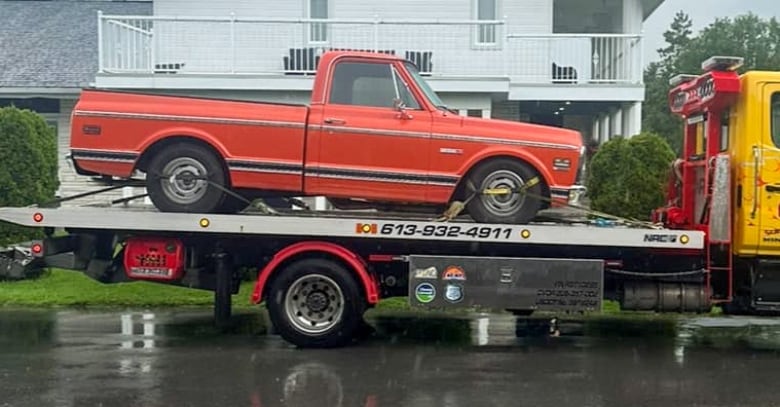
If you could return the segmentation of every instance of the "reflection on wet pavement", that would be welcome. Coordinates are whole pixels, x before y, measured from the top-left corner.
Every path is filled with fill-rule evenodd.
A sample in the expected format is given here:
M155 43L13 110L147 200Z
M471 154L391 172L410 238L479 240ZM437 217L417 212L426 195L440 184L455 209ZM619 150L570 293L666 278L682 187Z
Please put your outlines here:
M588 330L560 321L560 336L551 336L549 324L496 315L443 318L383 317L376 319L377 336L354 347L328 350L297 350L274 335L265 335L261 317L254 314L238 315L238 323L230 333L220 334L210 326L210 310L123 313L76 311L0 311L0 406L276 406L518 406L657 406L684 405L723 406L778 406L774 380L780 371L780 320L752 318L689 318L679 326L674 337L667 340L637 336L592 337L579 335Z

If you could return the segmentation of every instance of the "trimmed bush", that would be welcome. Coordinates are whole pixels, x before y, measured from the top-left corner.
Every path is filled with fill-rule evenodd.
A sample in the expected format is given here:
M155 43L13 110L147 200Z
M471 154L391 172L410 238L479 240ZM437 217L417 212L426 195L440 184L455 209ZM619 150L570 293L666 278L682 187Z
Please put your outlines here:
M602 145L594 156L589 166L587 184L592 209L618 216L649 221L652 210L664 205L667 182L671 163L675 158L675 154L665 139L656 134L644 133L627 139L620 137L615 138Z
M42 117L34 112L13 107L0 108L0 206L24 206L53 200L59 184L57 169L57 139L54 129L46 123ZM38 236L38 231L7 224L0 223L0 246L27 240Z

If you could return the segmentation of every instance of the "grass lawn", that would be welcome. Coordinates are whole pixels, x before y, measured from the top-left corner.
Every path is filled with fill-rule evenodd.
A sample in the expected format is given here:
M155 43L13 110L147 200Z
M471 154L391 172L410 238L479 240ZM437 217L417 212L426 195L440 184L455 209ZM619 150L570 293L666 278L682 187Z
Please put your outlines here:
M37 279L12 282L0 282L0 306L61 307L87 306L110 307L131 306L148 307L183 306L211 306L213 302L213 293L209 291L186 288L141 281L115 284L104 284L93 280L79 272L58 269L54 269ZM236 307L250 307L250 297L253 286L253 282L246 282L241 285L239 293L233 296L233 302Z

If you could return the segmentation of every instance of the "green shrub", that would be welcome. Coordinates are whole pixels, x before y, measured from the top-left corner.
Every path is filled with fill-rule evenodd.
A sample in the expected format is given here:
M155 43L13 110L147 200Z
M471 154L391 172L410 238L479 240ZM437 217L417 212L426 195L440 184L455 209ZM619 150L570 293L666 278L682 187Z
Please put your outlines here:
M0 206L23 206L53 200L59 184L57 169L57 139L54 129L46 123L40 115L28 110L21 110L14 107L0 108ZM30 239L38 235L37 231L8 224L0 223L0 246Z
M612 139L601 146L589 165L587 184L592 209L618 216L648 221L652 210L663 205L671 162L675 159L675 154L667 142L659 135L648 133L638 135L627 139L620 137Z

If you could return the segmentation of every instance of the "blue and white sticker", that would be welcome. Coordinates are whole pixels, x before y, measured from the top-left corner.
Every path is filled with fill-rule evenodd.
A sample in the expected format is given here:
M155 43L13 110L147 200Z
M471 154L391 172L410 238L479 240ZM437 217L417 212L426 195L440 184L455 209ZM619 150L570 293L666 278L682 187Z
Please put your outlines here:
M422 283L418 285L415 289L415 298L421 303L430 303L435 299L436 293L435 287L431 284L426 282L427 283Z
M460 302L463 298L464 295L462 286L458 284L447 284L445 288L445 292L444 296L447 301L454 303Z

